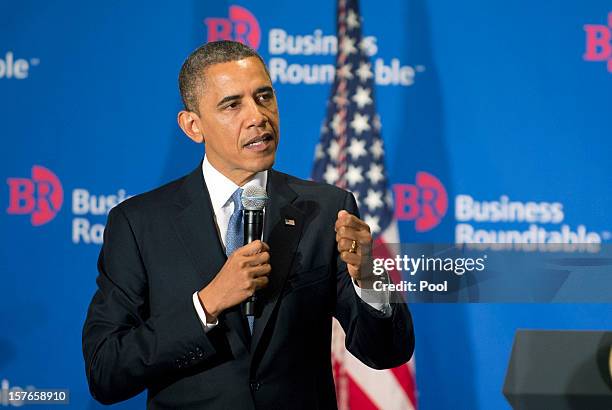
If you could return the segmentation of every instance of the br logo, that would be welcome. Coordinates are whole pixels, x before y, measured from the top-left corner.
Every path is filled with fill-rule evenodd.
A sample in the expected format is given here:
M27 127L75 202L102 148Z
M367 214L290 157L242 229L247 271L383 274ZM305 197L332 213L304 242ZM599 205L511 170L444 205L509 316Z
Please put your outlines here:
M415 230L418 232L425 232L432 229L439 224L446 213L448 208L448 195L442 183L433 175L419 170L416 175L416 180L415 184L396 184L393 186L395 197L395 218L398 220L415 220Z
M31 173L31 178L8 178L7 182L9 186L9 206L7 210L7 214L20 215L29 214L32 226L39 226L47 223L53 219L60 210L63 202L63 189L59 179L53 172L46 168L38 165L33 165Z
M249 46L255 50L259 48L261 37L261 31L257 20L253 14L245 8L235 5L229 7L229 18L213 17L204 20L207 29L209 42L221 40L232 40L237 41Z
M583 58L587 61L606 61L608 72L612 73L612 11L608 15L608 25L598 24L587 24L583 26L586 33L586 49Z

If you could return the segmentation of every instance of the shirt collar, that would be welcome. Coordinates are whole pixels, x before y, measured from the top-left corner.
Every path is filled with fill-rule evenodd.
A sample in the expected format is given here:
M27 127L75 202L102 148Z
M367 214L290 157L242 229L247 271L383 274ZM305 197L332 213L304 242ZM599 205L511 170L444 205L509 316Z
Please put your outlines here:
M233 194L239 186L232 181L212 166L205 155L202 164L202 170L205 182L209 192L213 209L215 213L226 205ZM266 188L268 170L264 170L259 172L249 181L242 186L242 188L253 185L258 185Z

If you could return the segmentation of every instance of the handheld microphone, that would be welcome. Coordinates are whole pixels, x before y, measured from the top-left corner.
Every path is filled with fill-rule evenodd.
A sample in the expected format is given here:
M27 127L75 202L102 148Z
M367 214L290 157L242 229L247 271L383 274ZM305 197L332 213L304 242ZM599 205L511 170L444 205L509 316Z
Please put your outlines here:
M241 197L241 201L244 208L244 245L260 239L263 231L263 210L268 199L266 191L263 187L256 185L252 185L244 188ZM244 313L248 316L254 316L255 312L256 296L254 295L246 300L243 305Z

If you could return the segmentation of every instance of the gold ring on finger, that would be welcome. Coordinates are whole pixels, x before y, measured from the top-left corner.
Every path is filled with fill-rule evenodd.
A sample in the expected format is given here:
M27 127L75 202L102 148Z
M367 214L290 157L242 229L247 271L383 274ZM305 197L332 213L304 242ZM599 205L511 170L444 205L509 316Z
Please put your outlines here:
M358 244L356 240L353 240L351 244L351 246L348 252L352 253L356 253L357 248Z

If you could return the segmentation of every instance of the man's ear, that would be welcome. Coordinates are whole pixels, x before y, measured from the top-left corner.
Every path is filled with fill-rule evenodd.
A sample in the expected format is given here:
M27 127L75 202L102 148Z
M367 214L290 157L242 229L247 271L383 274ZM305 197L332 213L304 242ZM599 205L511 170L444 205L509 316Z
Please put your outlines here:
M196 143L200 143L204 142L203 132L201 128L201 124L199 116L195 113L190 111L183 110L178 113L177 120L180 127L186 135Z

